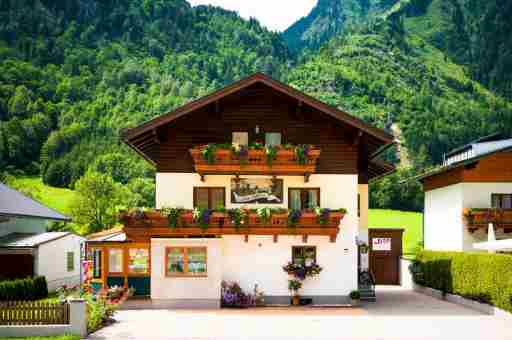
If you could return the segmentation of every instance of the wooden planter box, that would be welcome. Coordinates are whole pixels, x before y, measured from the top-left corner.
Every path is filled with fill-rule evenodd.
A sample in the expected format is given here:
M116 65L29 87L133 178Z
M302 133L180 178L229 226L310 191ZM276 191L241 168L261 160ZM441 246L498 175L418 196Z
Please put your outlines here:
M287 226L288 214L286 213L281 213L277 214L272 214L271 217L271 222L272 226Z
M340 223L343 218L344 218L345 214L341 212L331 212L329 216L329 222L326 224L329 226L337 227Z
M209 164L202 156L201 151L205 146L199 146L189 150L194 162L195 172L202 174L256 174L287 175L301 175L314 173L316 170L317 161L322 150L315 148L311 149L306 160L305 164L299 164L296 159L294 149L279 149L274 160L271 164L267 164L267 160L265 150L248 150L247 158L241 159L230 150L226 150L222 149L216 150L213 164Z

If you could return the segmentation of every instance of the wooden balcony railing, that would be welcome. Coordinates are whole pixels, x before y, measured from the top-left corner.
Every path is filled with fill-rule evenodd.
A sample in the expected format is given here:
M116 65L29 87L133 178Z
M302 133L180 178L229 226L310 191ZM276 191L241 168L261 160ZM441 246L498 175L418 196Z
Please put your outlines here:
M345 214L342 210L329 213L327 218L321 220L313 211L303 211L298 219L291 226L287 211L272 214L268 220L262 220L257 213L249 211L243 219L237 224L227 212L212 212L206 224L198 219L194 219L192 210L183 210L173 227L168 217L158 211L154 211L135 214L125 213L120 216L124 226L124 230L128 239L135 241L147 241L153 237L177 237L200 236L245 235L247 240L247 235L273 235L276 243L279 235L301 235L306 239L308 235L325 236L330 237L331 242L335 242L339 229L339 225Z
M512 209L483 208L465 208L463 212L463 218L466 226L472 231L481 228L488 228L489 223L493 223L496 228L503 228L508 231L512 229Z
M255 149L245 149L241 152L237 152L228 146L220 146L213 149L210 144L192 148L189 151L193 159L196 172L202 175L211 174L246 174L291 175L301 175L308 176L316 171L317 161L320 155L321 150L312 146L301 146L277 147L269 153L265 148Z

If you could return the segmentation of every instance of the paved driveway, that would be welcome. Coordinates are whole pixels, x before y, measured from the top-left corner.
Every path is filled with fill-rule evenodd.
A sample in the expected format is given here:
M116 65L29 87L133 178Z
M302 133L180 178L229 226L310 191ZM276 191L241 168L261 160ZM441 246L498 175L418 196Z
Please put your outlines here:
M490 339L495 340L512 339L512 319L500 318L481 314L457 305L432 298L410 291L399 288L386 288L378 290L378 302L364 305L358 309L324 308L268 308L244 310L153 310L119 311L116 317L116 323L91 335L89 339L146 339L150 340L163 339L211 340L260 339L333 339L369 339L373 340L390 339L394 340L439 339Z

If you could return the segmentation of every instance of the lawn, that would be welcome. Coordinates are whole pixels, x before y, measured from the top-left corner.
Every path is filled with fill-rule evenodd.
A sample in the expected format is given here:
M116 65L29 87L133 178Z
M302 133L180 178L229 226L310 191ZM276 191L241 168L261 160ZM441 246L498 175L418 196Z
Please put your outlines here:
M45 205L58 211L64 214L70 214L69 204L76 195L73 190L53 187L45 185L39 177L24 177L22 178L17 178L13 186L18 189L21 188L30 192L33 197Z
M405 230L403 240L403 252L405 255L414 253L419 243L422 242L422 213L400 211L396 210L369 209L369 228L404 228Z
M80 340L80 336L70 335L66 335L62 336L58 336L40 337L31 337L13 338L0 338L0 340Z

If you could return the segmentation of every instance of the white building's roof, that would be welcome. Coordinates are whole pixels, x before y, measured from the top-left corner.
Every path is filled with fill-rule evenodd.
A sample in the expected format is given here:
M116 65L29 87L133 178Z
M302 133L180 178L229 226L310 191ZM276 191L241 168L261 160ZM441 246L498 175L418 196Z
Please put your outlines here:
M506 239L502 240L490 241L486 242L474 243L473 246L476 249L482 250L503 251L512 251L512 239Z
M14 232L0 237L0 247L5 248L29 248L36 247L44 243L47 243L61 238L67 236L71 234L70 232L48 232L39 234L25 233L18 233Z
M70 218L52 209L47 207L42 204L7 186L0 182L0 215L9 216L39 218L52 220L69 221Z

